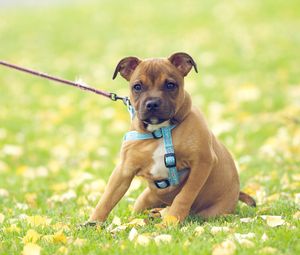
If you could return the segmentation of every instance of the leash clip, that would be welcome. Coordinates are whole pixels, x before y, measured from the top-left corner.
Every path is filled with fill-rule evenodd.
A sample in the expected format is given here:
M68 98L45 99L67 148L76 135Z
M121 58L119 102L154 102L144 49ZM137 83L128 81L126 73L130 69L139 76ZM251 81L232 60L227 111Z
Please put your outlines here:
M113 101L117 101L119 98L116 93L110 93L110 99Z

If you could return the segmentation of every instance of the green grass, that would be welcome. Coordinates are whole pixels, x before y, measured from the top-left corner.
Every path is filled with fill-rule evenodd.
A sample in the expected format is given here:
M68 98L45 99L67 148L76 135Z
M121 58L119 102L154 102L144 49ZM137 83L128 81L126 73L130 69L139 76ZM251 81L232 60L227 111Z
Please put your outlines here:
M234 233L255 233L254 246L248 248L235 241L237 254L261 254L264 247L276 248L275 254L299 254L299 220L292 216L299 210L300 122L300 81L299 77L300 41L300 5L293 0L239 1L186 1L181 3L172 1L89 1L45 7L0 8L0 58L15 63L47 72L73 80L79 77L93 86L126 95L127 91L126 82L120 78L111 80L115 66L122 57L133 55L142 58L168 56L177 51L189 52L198 64L199 74L191 73L186 79L186 88L192 95L194 104L203 110L211 127L230 150L239 164L241 187L256 197L259 203L256 209L239 205L235 215L206 221L190 216L182 227L187 227L186 233L179 227L160 229L154 225L160 220L150 221L145 227L136 227L139 234L172 234L172 243L158 245L152 240L146 248L128 240L129 228L114 235L107 230L114 216L119 216L124 224L135 218L147 218L147 214L131 215L132 198L136 198L143 188L144 184L121 201L111 214L104 229L77 229L76 225L85 221L100 195L101 188L94 181L107 180L117 160L122 137L129 125L129 116L121 103L114 103L103 98L22 74L0 67L0 215L5 217L0 226L0 254L20 254L24 246L22 239L29 229L34 229L43 236L56 233L60 229L55 223L64 223L69 227L63 232L69 241L46 242L42 237L36 242L41 248L41 254L193 254L211 254L214 246L232 237ZM24 213L28 216L42 215L52 219L51 224L46 226L31 226L26 219L19 219ZM287 224L272 228L259 215L281 215ZM74 197L61 202L49 201L56 195L60 196L68 191L74 192ZM213 235L210 230L214 226L227 226L232 231ZM205 232L197 237L194 232L195 226L204 226ZM254 218L252 223L241 223L240 218ZM81 246L73 242L77 238L86 240ZM269 238L263 243L261 238L264 232ZM14 223L19 230L9 229Z

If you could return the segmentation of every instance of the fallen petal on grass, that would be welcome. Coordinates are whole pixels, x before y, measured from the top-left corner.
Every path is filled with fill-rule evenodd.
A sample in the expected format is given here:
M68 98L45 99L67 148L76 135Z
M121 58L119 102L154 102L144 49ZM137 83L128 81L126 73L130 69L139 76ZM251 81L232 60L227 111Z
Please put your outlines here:
M238 243L243 247L250 248L255 246L255 244L251 241L247 239L241 239L237 241L239 242Z
M155 243L158 245L164 243L170 243L172 240L172 236L168 234L163 234L156 236L154 239Z
M268 241L268 237L266 233L264 233L261 238L261 239L264 243L267 239Z
M202 235L205 231L205 229L201 226L197 226L194 231L196 236L198 236Z
M45 216L36 215L34 216L30 216L26 218L28 219L26 219L29 224L33 227L40 226L49 226L52 220L48 218Z
M118 216L114 216L113 221L112 219L112 224L118 226L122 225L121 224L121 220Z
M26 234L22 239L22 240L24 244L31 243L35 243L40 239L41 235L36 231L32 229L29 229Z
M285 224L285 220L281 218L283 217L282 216L278 216L266 215L262 215L264 216L260 216L265 220L266 220L267 225L271 227L275 227Z
M256 235L254 234L256 233L250 232L246 234L235 233L234 236L236 239L244 239L248 238L248 239L250 238L251 239L255 237Z
M64 231L68 231L70 230L69 226L65 223L61 222L58 222L54 224L53 223L52 228L57 231L61 230Z
M16 204L16 208L17 208L24 211L27 210L29 209L27 208L29 208L27 204L23 203L18 203Z
M0 197L8 197L9 196L9 192L5 189L1 188L0 191Z
M56 251L60 254L68 254L68 248L66 246L62 246Z
M213 226L210 230L210 232L214 235L219 233L220 232L229 232L230 230L230 228L228 227L221 227Z
M86 243L87 240L86 239L76 238L72 243L73 245L81 247L82 246Z
M126 224L129 226L138 226L142 227L146 225L145 221L144 219L140 219L136 218L132 220L128 223Z
M188 232L189 230L190 229L186 226L184 226L179 230L182 232Z
M240 222L247 223L253 222L255 219L253 218L242 218L241 217Z
M260 252L262 254L277 254L278 250L272 247L265 247L261 249Z
M221 243L214 246L212 251L212 255L230 255L235 253L236 247L235 243L233 241L229 240L226 240Z
M293 215L293 219L300 219L300 211L298 211Z
M186 248L191 245L191 244L190 240L186 240L183 244L183 247Z
M136 239L136 244L143 246L147 246L150 242L150 238L148 236L144 235L138 235Z
M138 231L133 227L130 231L128 237L129 240L132 241L138 236Z
M119 232L123 231L127 229L127 226L125 225L121 225L119 226L118 226L114 228L110 231L112 234L115 234Z
M27 243L23 248L22 255L40 255L41 249L42 248L38 245L34 243Z
M0 224L2 224L4 222L5 216L4 214L0 213Z

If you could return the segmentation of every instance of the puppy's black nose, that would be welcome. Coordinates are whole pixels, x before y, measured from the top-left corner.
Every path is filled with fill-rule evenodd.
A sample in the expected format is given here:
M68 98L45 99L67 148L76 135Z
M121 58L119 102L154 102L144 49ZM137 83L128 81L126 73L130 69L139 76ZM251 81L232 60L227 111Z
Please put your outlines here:
M152 99L148 99L145 104L147 110L150 111L157 111L159 108L161 104L161 99L159 98L150 98Z

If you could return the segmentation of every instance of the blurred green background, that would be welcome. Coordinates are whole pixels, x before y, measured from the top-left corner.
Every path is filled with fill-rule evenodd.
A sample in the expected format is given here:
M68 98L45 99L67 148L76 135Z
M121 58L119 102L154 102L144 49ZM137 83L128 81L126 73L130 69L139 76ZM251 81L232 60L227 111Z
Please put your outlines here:
M193 103L203 110L212 129L231 151L239 165L242 188L257 198L262 206L273 195L266 207L272 213L285 213L291 217L299 200L300 128L300 93L299 63L300 55L300 4L296 1L265 0L223 1L210 0L200 1L193 0L179 1L133 1L72 1L52 2L0 1L0 59L72 80L80 79L97 88L127 96L127 84L121 77L111 80L115 66L121 58L132 55L140 58L167 57L178 50L189 53L198 64L199 74L191 72L186 79L186 88L192 95ZM117 160L121 140L129 125L129 117L122 103L114 103L104 98L0 67L0 188L9 192L1 197L0 208L3 214L13 218L22 212L16 208L16 202L27 203L26 194L36 194L34 206L30 206L28 213L50 214L55 219L63 218L70 223L79 223L86 219L97 198L97 188L93 191L95 196L78 207L72 200L60 206L53 206L49 213L47 201L55 194L61 194L71 189L75 192L75 197L86 199L87 194L84 185L91 182L90 178L107 180ZM115 209L118 215L128 216L128 202L124 201ZM295 248L287 243L276 246L276 240L272 245L283 252ZM21 245L17 240L12 251L20 251ZM74 187L70 180L81 180ZM207 251L211 249L213 242L207 245ZM274 234L280 240L283 236ZM141 187L134 196L141 192Z

